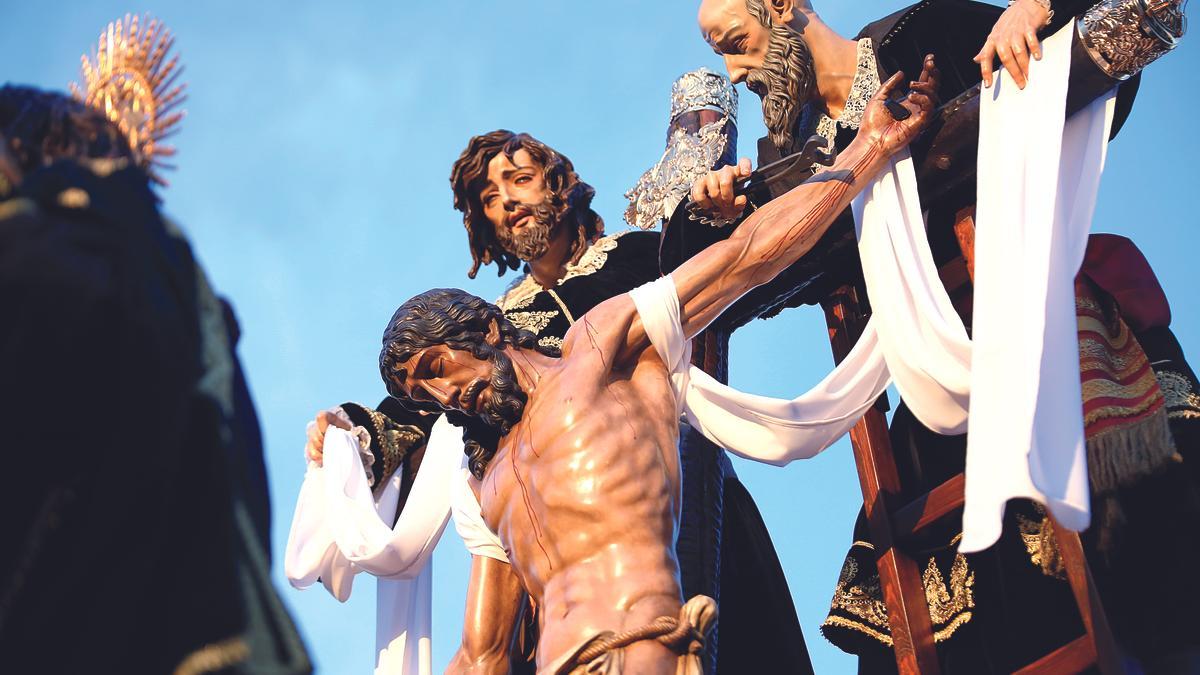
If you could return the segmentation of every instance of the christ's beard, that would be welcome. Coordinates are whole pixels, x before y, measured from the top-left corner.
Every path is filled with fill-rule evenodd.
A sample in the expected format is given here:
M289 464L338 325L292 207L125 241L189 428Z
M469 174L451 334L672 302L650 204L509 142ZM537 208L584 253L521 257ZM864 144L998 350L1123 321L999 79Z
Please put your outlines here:
M791 148L795 123L800 112L815 90L815 71L811 52L803 37L785 25L773 22L771 27L767 52L762 68L752 71L746 78L747 87L756 93L762 100L764 122L772 142L782 152L786 152Z
M497 229L497 239L504 250L527 262L542 257L549 249L551 237L560 218L558 210L552 202L550 197L539 204L523 206L531 213L531 221L522 227L518 233L509 228Z
M503 433L507 433L509 429L521 419L527 397L521 388L511 358L501 350L497 349L489 358L492 366L492 372L488 382L491 390L483 394L478 406L479 416L484 422Z

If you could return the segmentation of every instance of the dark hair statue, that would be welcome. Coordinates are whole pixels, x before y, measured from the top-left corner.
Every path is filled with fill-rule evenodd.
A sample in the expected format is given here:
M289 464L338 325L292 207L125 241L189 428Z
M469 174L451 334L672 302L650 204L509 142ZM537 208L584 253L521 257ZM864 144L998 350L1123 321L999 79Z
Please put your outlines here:
M815 91L816 77L812 54L804 38L787 25L774 19L763 0L746 0L747 9L769 33L768 46L762 68L753 71L746 76L746 86L759 95L762 101L764 123L773 144L784 153L789 152L793 141L794 127L804 105L808 103Z
M62 159L82 160L99 159L134 159L133 153L124 135L102 112L64 95L23 86L7 85L0 87L0 133L6 144L6 149L23 175Z
M433 289L414 297L400 306L391 319L384 335L380 359L380 372L388 392L405 407L418 412L445 412L449 420L464 430L463 437L472 475L481 479L501 437L521 419L527 396L520 388L512 362L501 348L506 345L529 349L558 358L559 350L539 345L533 333L518 328L506 319L498 307L459 289ZM478 416L446 409L435 403L410 399L400 387L408 375L402 365L421 350L436 345L445 345L452 349L470 352L476 358L488 362L494 367L489 382L491 392L481 403L482 413ZM494 322L498 329L501 343L493 346L485 340Z
M570 263L577 263L591 242L603 234L603 219L589 207L596 191L580 179L569 159L527 134L499 130L473 137L453 166L450 180L454 196L454 207L462 213L473 261L467 276L474 278L480 266L495 263L501 277L510 269L518 269L522 257L505 247L485 215L478 197L486 182L489 162L501 153L511 160L517 151L524 149L542 166L545 180L552 194L544 205L528 205L535 210L535 216L575 230Z

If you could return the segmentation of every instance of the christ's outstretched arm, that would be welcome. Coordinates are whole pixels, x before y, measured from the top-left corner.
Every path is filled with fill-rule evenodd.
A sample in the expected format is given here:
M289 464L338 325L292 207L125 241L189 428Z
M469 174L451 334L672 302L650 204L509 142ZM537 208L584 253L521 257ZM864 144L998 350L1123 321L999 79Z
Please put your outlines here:
M748 217L728 240L716 243L684 263L671 274L678 295L685 338L693 338L747 291L770 280L809 251L851 201L883 168L891 156L909 144L928 123L936 104L937 73L932 56L928 56L920 79L911 83L909 95L902 105L912 114L904 121L895 120L883 104L904 77L898 72L882 86L868 106L857 137L829 170L802 184ZM623 295L605 302L589 313L593 325L627 326L624 343L617 345L617 363L632 364L650 344L629 296Z

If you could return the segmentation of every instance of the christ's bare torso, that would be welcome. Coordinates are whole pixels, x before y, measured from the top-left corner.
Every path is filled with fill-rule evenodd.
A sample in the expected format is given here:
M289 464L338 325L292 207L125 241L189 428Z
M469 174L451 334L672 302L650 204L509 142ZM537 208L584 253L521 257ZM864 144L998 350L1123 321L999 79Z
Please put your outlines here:
M661 616L676 616L682 602L673 543L679 514L678 414L666 369L652 349L646 350L632 367L611 370L613 335L603 336L581 323L574 328L588 333L567 338L563 357L554 368L543 369L521 420L501 442L479 490L485 520L507 546L512 564L540 611L539 669L577 649L584 641L604 631L618 632L643 626ZM626 672L675 672L675 654L651 640L625 649ZM522 356L516 353L513 363L522 368Z

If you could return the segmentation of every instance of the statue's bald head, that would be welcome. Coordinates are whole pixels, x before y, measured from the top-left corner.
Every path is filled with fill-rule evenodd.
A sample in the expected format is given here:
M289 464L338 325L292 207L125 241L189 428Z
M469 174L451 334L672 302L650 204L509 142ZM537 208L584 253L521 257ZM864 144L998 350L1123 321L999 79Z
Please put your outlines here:
M731 81L744 84L762 99L764 121L773 143L785 153L790 151L795 124L800 112L816 92L816 79L812 55L802 33L804 26L816 18L807 0L702 0L698 14L698 22L702 36L723 59Z
M775 19L788 23L796 11L801 10L811 12L813 8L810 0L701 0L697 17L701 30L707 34L707 27L714 27L723 21L744 20L769 12ZM760 24L769 28L769 24L759 20Z

